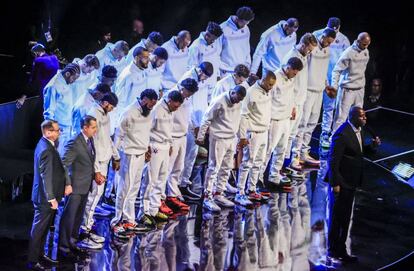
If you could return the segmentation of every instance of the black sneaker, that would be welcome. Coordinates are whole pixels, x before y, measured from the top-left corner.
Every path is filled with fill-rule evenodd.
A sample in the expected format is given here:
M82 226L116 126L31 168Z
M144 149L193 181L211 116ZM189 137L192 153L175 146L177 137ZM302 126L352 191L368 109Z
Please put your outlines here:
M185 200L190 201L197 201L201 200L201 196L192 191L189 186L185 186L183 187L179 187L180 190Z

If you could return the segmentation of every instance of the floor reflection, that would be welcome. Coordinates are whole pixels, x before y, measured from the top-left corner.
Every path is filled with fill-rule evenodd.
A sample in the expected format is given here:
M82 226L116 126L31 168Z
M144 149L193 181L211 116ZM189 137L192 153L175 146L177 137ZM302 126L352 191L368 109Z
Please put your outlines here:
M325 254L327 199L327 185L324 181L326 161L318 172L308 172L304 181L295 183L291 194L281 193L272 193L268 202L248 209L240 206L217 213L204 212L199 205L193 205L189 213L179 216L163 225L159 225L157 230L125 240L114 238L110 233L108 220L101 220L96 224L100 225L97 231L107 237L107 242L101 251L93 252L80 264L60 266L57 270L238 270L296 270L305 271L324 263Z

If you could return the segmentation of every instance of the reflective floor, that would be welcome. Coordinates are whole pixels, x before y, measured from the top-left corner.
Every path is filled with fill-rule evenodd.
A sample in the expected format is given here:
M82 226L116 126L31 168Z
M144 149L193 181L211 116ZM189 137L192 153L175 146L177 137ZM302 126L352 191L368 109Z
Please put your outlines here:
M273 193L267 203L259 204L249 209L238 207L228 209L216 214L203 211L200 205L194 204L188 214L179 215L154 231L125 240L120 240L111 236L109 228L109 218L96 219L97 232L106 237L104 249L94 252L82 262L74 264L63 264L54 270L284 270L334 270L325 263L326 252L327 216L329 209L327 200L328 186L323 180L326 173L326 151L319 154L322 160L321 169L307 172L305 181L294 185L292 193L288 194ZM335 270L375 270L399 259L414 250L414 190L405 179L396 177L390 170L400 161L414 164L414 154L408 151L414 149L414 140L405 135L414 133L414 116L399 113L382 109L367 113L372 128L376 130L385 144L374 157L367 157L365 164L365 175L363 185L357 192L354 205L353 222L348 242L352 253L360 258L357 263L339 267ZM0 270L24 270L27 251L27 236L32 217L30 203L22 204L0 205L0 214L3 219L0 223ZM408 123L404 128L395 123L394 119ZM314 151L318 151L317 140L313 140ZM402 135L399 140L395 133ZM398 133L391 129L400 129Z

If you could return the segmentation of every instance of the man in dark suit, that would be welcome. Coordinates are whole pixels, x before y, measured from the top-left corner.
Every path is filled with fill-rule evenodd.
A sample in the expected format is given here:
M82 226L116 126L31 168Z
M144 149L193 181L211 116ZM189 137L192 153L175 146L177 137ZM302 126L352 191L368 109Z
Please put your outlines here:
M330 185L334 196L330 197L332 209L328 238L328 260L335 262L338 260L341 262L355 262L357 258L348 254L346 248L345 244L347 237L352 211L355 189L360 186L363 178L363 156L364 152L373 150L373 148L378 146L382 143L379 138L375 136L372 140L372 145L364 145L361 129L366 123L367 118L363 109L359 107L352 107L349 113L348 120L339 127L333 136L328 160L329 166L328 176Z
M75 258L76 254L81 251L77 245L79 238L79 230L87 201L87 197L90 190L94 176L95 149L92 137L97 133L97 125L96 118L86 115L81 120L80 127L82 128L81 132L70 140L66 145L62 161L64 166L68 173L65 190L65 206L61 218L59 230L59 241L58 252L60 258ZM98 249L103 245L95 243L95 247L91 247Z
M44 270L46 264L54 261L43 254L43 250L47 234L50 226L53 222L54 214L58 207L58 203L64 195L66 177L64 168L61 160L59 154L56 149L60 131L58 123L53 120L45 120L41 125L43 137L39 141L35 149L34 166L34 179L32 193L32 199L35 211L32 228L30 234L28 259L30 268L34 270Z

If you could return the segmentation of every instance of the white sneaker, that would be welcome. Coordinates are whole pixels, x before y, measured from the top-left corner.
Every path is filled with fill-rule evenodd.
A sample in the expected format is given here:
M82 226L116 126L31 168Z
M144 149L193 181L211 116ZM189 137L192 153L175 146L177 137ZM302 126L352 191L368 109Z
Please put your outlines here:
M309 153L305 153L307 154L302 155L302 160L306 163L304 164L319 166L321 161L317 160L309 155Z
M214 196L214 202L218 205L225 208L233 208L235 204L231 201L221 194L218 194Z
M94 233L90 232L89 233L89 238L93 241L97 243L103 243L105 242L105 238Z
M79 248L88 249L92 249L97 250L102 249L103 245L95 242L90 238L87 238L81 241L77 244Z
M226 192L230 194L236 194L237 192L237 188L236 188L227 182L226 185Z
M204 198L203 204L203 208L204 208L213 212L220 212L221 210L221 208L217 205L213 199L209 197L210 198Z
M246 195L237 194L235 198L235 203L240 205L243 206L248 206L253 204L247 197Z
M300 163L300 159L298 158L293 158L290 165L290 168L294 169L292 170L302 171L302 167Z

